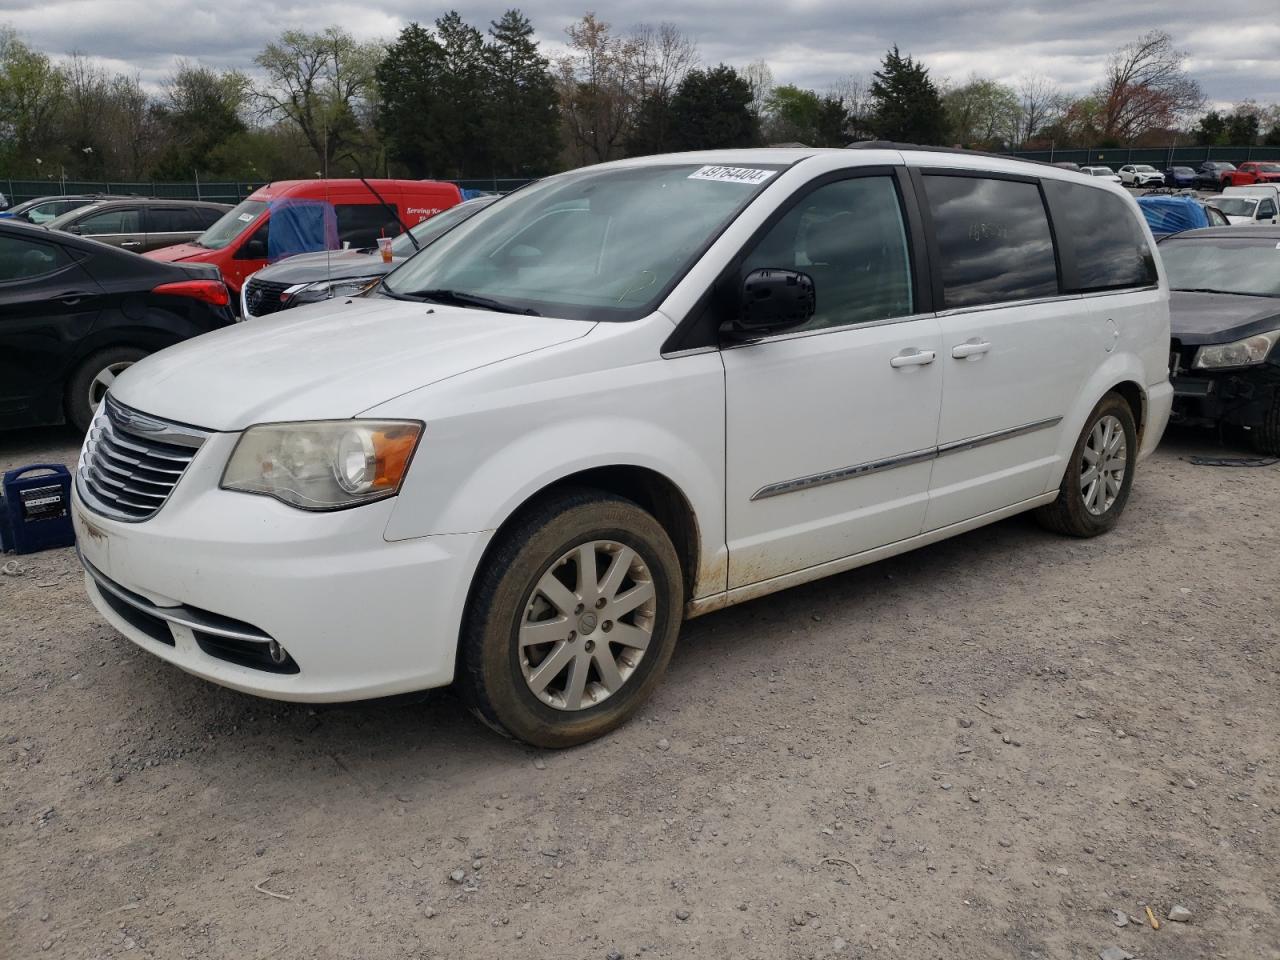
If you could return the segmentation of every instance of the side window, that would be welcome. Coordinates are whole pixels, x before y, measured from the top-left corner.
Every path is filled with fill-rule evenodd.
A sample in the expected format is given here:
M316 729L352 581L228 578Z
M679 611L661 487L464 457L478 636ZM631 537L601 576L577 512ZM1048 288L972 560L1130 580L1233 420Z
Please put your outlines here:
M107 210L86 216L77 223L80 235L93 236L142 233L140 210L133 208Z
M937 243L943 284L945 309L960 308L1057 295L1059 291L1056 260L1051 231L1038 186L1031 183L967 176L925 175L924 180Z
M193 208L193 212L199 222L199 229L203 230L210 227L221 219L227 211L222 209L202 207Z
M1276 216L1277 209L1275 203L1269 198L1264 200L1259 204L1256 216L1257 219L1268 219Z
M802 271L814 279L817 312L806 328L817 329L867 322L911 314L914 310L911 273L905 226L899 197L893 178L886 176L871 176L828 183L806 195L776 223L747 256L741 269L742 278L755 269L774 268Z
M1152 285L1158 280L1153 257L1135 214L1123 199L1106 190L1045 178L1043 185L1052 210L1060 244L1069 245L1074 258L1078 280L1073 293Z
M147 233L177 233L202 231L206 225L204 221L193 208L174 207L172 208L147 208L146 213L148 226Z
M52 273L72 263L70 256L59 246L23 238L5 235L0 237L0 283L29 279Z
M335 206L339 239L340 243L347 243L353 248L374 247L379 236L394 237L402 231L396 216L383 205L375 204L339 204ZM393 210L397 210L393 204L389 204Z

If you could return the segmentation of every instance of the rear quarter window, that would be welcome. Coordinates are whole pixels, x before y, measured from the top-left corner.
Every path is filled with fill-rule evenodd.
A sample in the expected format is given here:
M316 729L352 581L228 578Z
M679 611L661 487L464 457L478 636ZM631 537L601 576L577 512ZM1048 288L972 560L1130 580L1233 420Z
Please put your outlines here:
M1037 184L976 176L924 175L924 184L936 241L945 308L954 309L1051 296L1059 293L1057 262L1049 222Z
M396 205L389 202L387 206L378 203L364 204L335 204L339 241L353 248L362 248L375 246L379 236L393 237L401 232Z
M1137 218L1139 214L1122 198L1106 190L1047 178L1042 183L1052 211L1058 241L1064 250L1064 263L1074 263L1074 271L1068 270L1064 278L1068 292L1089 292L1148 286L1158 282L1153 256Z

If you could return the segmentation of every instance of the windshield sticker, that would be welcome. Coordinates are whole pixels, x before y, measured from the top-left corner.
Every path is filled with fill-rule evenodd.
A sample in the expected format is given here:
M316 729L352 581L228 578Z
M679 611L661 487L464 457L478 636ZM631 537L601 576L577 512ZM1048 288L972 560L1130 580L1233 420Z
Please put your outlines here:
M254 214L250 213L241 213L237 219L242 222L251 222L254 218Z
M749 185L758 185L763 183L775 174L774 170L708 165L701 168L690 175L687 179L707 180L711 181L739 183Z

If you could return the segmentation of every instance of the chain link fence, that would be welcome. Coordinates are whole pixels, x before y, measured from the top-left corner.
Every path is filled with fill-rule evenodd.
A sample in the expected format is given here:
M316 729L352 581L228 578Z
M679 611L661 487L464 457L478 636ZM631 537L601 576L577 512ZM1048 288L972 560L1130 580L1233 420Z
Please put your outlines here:
M1150 148L1111 148L1095 147L1079 149L1056 149L1025 151L1010 151L1007 155L1022 159L1054 163L1073 162L1082 166L1098 164L1115 167L1133 163L1144 163L1166 167L1174 165L1196 166L1209 160L1237 163L1249 160L1275 160L1280 158L1280 147L1220 146L1169 146Z
M215 181L167 182L159 181L113 182L82 180L32 180L0 179L0 188L11 205L46 196L89 194L104 194L123 197L136 196L166 199L194 199L231 204L237 204L263 185L266 181ZM508 193L528 183L530 179L490 178L471 178L453 181L462 189L490 193Z

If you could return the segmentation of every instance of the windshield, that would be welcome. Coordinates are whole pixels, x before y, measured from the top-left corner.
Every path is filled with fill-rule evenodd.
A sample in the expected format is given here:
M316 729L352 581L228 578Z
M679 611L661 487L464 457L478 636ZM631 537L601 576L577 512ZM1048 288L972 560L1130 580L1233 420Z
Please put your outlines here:
M497 199L487 197L458 204L412 227L408 232L398 235L391 244L392 255L397 258L407 258L413 256L417 250L426 246ZM417 240L417 247L414 246L413 240ZM412 241L408 234L412 234Z
M269 207L265 201L245 200L228 212L192 242L208 249L223 249L244 232L246 228L262 214Z
M1153 173L1157 172L1154 167L1144 164L1139 164L1134 169L1138 172L1149 173Z
M690 163L587 169L537 182L487 209L443 237L388 276L381 288L390 295L458 303L462 294L475 306L585 320L633 320L650 313L700 254L776 174L778 167L720 167Z
M1203 238L1173 239L1159 245L1172 290L1199 290L1273 297L1280 297L1280 246L1274 238L1265 239L1257 238L1240 239L1224 238Z
M1239 216L1252 217L1259 200L1250 198L1224 195L1216 199L1215 205L1227 216Z

